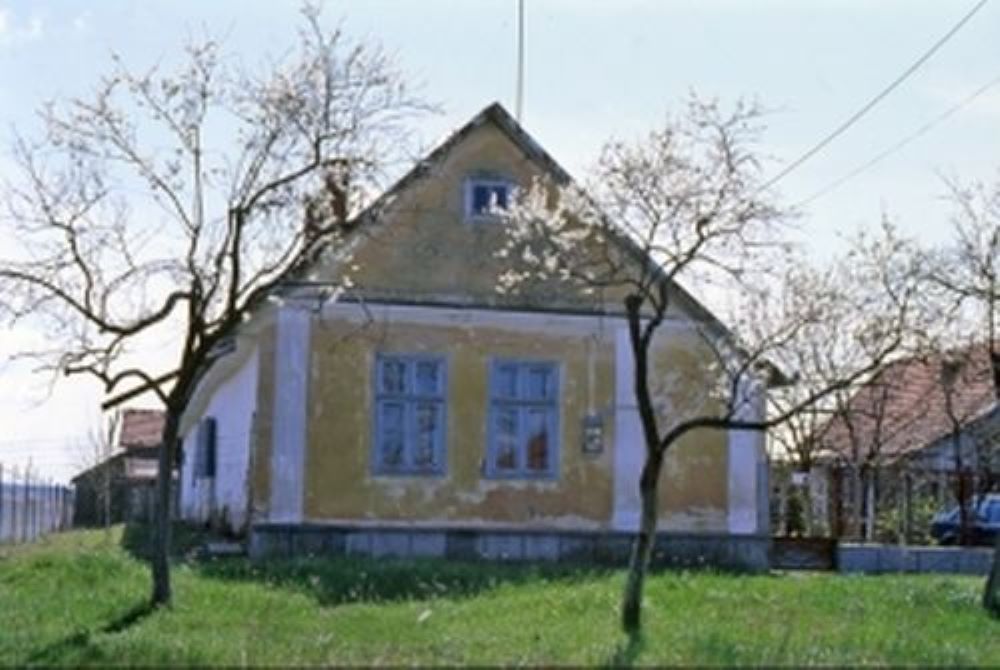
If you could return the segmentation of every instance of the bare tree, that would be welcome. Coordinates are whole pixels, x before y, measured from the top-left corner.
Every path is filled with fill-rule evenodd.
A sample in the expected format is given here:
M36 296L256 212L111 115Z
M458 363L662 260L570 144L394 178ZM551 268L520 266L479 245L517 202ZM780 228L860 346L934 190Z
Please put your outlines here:
M867 364L768 418L762 414L765 392L783 347L819 322L827 310L845 305L843 292L825 277L809 287L810 293L790 292L778 298L767 289L785 254L778 235L784 213L761 186L760 164L753 147L760 133L760 111L744 102L725 112L715 103L693 99L684 113L635 144L611 142L605 146L584 191L572 184L536 183L509 212L509 242L500 254L516 260L503 279L501 290L514 291L550 277L579 283L588 291L621 296L634 362L634 391L646 449L640 478L641 513L622 604L622 625L629 634L640 630L643 586L656 538L660 473L668 450L687 434L700 429L762 431L788 419L835 388L847 386L874 369L900 344L899 319L911 295L902 287L893 305L863 331L855 332L856 343L869 354ZM654 341L667 316L692 305L678 283L683 280L724 287L744 308L733 335L707 314L698 330L708 360L696 379L678 379L655 371ZM857 263L853 271L859 283L886 269ZM877 305L854 304L851 309L878 308L894 301L885 299Z
M886 314L896 314L899 320L895 325L901 336L903 326L914 321L911 295L919 279L920 253L915 241L901 236L889 220L884 218L876 235L862 230L846 240L847 252L824 267L801 266L783 285L783 290L803 296L815 295L824 282L838 287L837 304L828 304L810 328L783 345L781 355L785 365L796 372L796 383L771 392L771 404L780 415L794 409L806 398L820 396L822 400L793 413L774 435L775 441L799 470L807 473L820 462L831 464L837 473L846 467L852 486L849 534L862 537L862 510L867 499L866 537L870 536L874 517L874 486L883 458L883 447L892 436L886 413L891 395L898 392L890 368L882 368L868 378L859 379L864 385L839 383L870 363L873 352L856 339L856 333L873 333L884 327ZM840 535L839 514L832 530ZM899 314L900 305L911 311L909 315ZM807 505L811 505L807 487Z
M1000 182L989 185L981 183L963 184L954 181L947 183L954 209L952 220L954 236L952 243L930 268L929 277L954 304L950 319L961 316L970 319L985 340L995 400L1000 404ZM1000 538L998 538L991 572L984 589L983 604L995 616L1000 617Z
M341 31L324 29L317 9L306 5L302 30L292 52L255 70L243 67L210 39L187 46L175 69L131 70L118 60L91 96L48 105L40 113L45 128L38 140L16 139L15 156L21 168L20 178L5 185L9 224L21 247L0 260L0 281L12 321L37 321L55 340L47 361L60 372L96 376L109 394L130 382L158 397L166 412L158 469L152 603L158 606L172 601L169 566L171 474L176 462L179 418L220 344L288 279L299 275L322 252L345 253L342 242L355 214L397 161L409 159L410 119L431 109L412 93L396 64L376 46L349 40ZM136 361L135 351L169 342L169 365L159 373Z

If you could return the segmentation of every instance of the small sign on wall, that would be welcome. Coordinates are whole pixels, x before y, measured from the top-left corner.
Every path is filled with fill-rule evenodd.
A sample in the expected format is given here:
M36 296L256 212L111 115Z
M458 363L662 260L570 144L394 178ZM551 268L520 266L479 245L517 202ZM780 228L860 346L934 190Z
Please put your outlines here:
M593 413L585 416L583 420L582 441L582 453L589 455L598 455L603 452L604 444L604 420L602 415L598 413Z

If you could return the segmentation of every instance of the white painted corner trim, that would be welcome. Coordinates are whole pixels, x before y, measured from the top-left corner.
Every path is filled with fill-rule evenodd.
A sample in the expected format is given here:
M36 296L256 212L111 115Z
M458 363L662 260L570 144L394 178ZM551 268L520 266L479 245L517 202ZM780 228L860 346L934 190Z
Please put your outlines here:
M271 463L271 488L269 520L275 522L299 522L303 518L304 472L307 441L308 391L310 360L310 331L311 311L286 303L280 309L277 322L274 374L274 400Z
M640 419L634 395L634 359L630 337L627 327L619 327L615 333L615 385L613 467L613 510L611 523L613 530L632 531L638 528L641 510L641 498L639 488L639 480L645 457L645 446Z
M768 511L758 509L761 498L759 488L767 485L766 478L761 476L760 464L764 457L763 450L764 435L761 431L739 430L728 430L728 531L733 534L755 534L762 531L761 518ZM736 415L738 419L755 420L762 419L765 410L764 387L759 383L743 381L739 385L737 392L739 403Z

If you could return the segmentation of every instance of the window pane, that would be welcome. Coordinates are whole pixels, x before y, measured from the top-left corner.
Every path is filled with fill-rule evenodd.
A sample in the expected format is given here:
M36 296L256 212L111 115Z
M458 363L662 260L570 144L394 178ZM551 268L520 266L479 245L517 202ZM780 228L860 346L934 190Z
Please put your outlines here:
M539 472L548 471L550 462L549 447L548 410L528 410L526 414L526 428L525 432L526 444L526 457L528 470Z
M485 185L475 185L472 190L473 194L472 210L474 214L479 214L487 212L490 206L491 194L490 188Z
M416 434L413 458L414 465L421 468L433 468L436 464L436 451L437 439L441 429L439 407L432 403L421 403L416 406L415 418L416 422Z
M395 359L383 359L381 362L381 392L389 394L402 394L406 392L405 365L403 361Z
M512 471L518 469L518 437L517 414L516 410L508 408L500 408L495 411L494 441L495 439L494 466L498 471Z
M516 366L509 364L502 364L495 367L494 382L494 395L503 398L517 398L517 370Z
M399 467L403 466L404 440L404 406L400 403L381 403L380 408L380 441L379 450L381 464L388 468Z
M509 198L509 189L507 185L500 183L487 183L474 183L471 188L472 194L472 214L485 214L490 212L493 208L504 209L508 208Z
M416 364L415 377L416 394L425 395L436 395L439 393L440 385L439 375L440 365L435 361L420 361Z
M508 189L504 186L495 186L492 190L492 195L493 201L491 202L491 206L495 206L501 209L507 209L508 203Z
M526 397L530 400L545 400L551 398L553 394L552 383L552 373L549 368L541 367L532 367L527 371L526 386Z

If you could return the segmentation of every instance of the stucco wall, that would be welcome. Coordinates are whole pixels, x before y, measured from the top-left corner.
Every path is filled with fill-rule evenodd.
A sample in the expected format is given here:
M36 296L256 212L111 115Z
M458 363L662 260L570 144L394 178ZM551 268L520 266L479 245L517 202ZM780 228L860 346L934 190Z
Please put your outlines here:
M247 519L248 499L248 481L254 412L256 403L259 355L257 346L251 339L241 344L249 350L230 354L235 360L229 367L228 376L215 384L197 403L197 410L186 413L187 430L183 437L184 458L181 476L181 512L183 517L191 520L206 521L212 518L233 529L242 529ZM216 422L216 472L214 478L195 478L194 473L198 423L206 417L213 417Z
M624 448L616 434L615 334L619 321L592 317L561 317L432 308L399 308L340 306L313 321L306 461L304 465L304 521L344 521L417 522L427 525L525 525L549 528L610 528L615 511L615 451ZM373 359L377 353L437 354L447 361L446 451L447 467L443 476L374 475L371 468ZM553 481L492 480L482 474L487 449L488 371L493 357L545 360L559 363L561 389L559 475ZM668 456L661 490L662 528L693 531L726 532L728 457L725 432L702 431L689 434ZM693 383L704 363L694 352L695 338L671 327L655 349L657 371ZM597 456L582 451L582 420L595 411L604 417L604 450ZM683 383L657 388L666 404L681 408L689 387Z
M252 520L267 518L269 511L271 484L271 457L274 451L273 424L275 388L277 383L275 376L275 353L277 333L277 323L270 323L261 329L258 339L258 384L256 390L256 420L253 451L251 455L250 507Z
M581 421L587 412L588 390L587 329L572 333L522 333L494 326L470 327L382 321L358 330L357 324L329 318L315 329L305 512L309 519L345 519L420 520L425 522L468 521L598 525L608 517L611 504L608 450L596 457L581 454ZM446 474L442 476L371 476L370 464L373 359L376 353L431 353L444 356L447 365L446 414ZM491 357L529 358L559 363L561 390L559 479L554 481L489 480L482 475L487 440L488 374ZM593 409L607 411L610 406L611 355L606 342L591 343L594 371L591 393Z
M632 392L630 353L622 344L623 320L597 313L622 313L621 289L591 294L563 281L528 282L514 294L497 291L498 278L517 260L496 257L504 239L503 223L465 220L463 183L470 175L497 176L527 188L542 170L498 127L484 122L394 197L379 220L369 223L352 239L351 258L315 268L310 278L335 282L346 273L354 286L348 294L356 304L305 302L297 308L310 315L294 337L309 353L290 360L282 327L262 333L253 505L256 520L291 523L383 523L623 530L634 528L638 476L644 449ZM696 533L754 532L762 450L757 439L708 430L689 433L668 453L661 488L662 529ZM444 476L375 476L371 468L373 367L377 353L436 354L447 360L446 446L447 468ZM491 480L482 474L487 448L488 376L492 357L558 361L561 381L559 478L555 481ZM681 302L674 302L653 348L653 391L665 420L710 406L704 378L711 357ZM604 450L595 456L582 453L582 420L594 412L603 416ZM308 411L304 443L283 433L281 415L295 408L282 397L297 397ZM283 366L307 365L308 382L282 372Z
M725 532L728 526L729 506L727 433L723 431L699 430L687 434L667 451L659 487L660 529L700 532ZM716 411L706 379L706 371L713 355L686 321L667 321L661 326L651 348L650 390L659 416L662 431L684 418ZM638 482L645 456L645 446L634 391L634 366L627 327L619 325L616 338L616 426L619 434L614 453L615 502L612 527L618 530L634 530L638 526L641 504Z
M478 175L498 176L525 190L531 187L535 178L544 176L540 167L525 155L501 130L489 123L474 129L439 162L429 166L427 172L400 192L380 218L358 231L349 263L316 268L316 279L334 281L346 274L356 288L354 294L385 301L433 301L438 303L503 306L510 308L540 308L548 310L592 311L600 309L622 312L625 286L609 286L598 291L558 279L528 278L512 290L498 291L499 277L518 263L518 259L496 257L506 238L501 221L468 221L463 197L466 178ZM595 263L602 263L609 251L602 245L591 252ZM618 258L619 262L630 263L627 256ZM680 313L672 304L670 314Z

